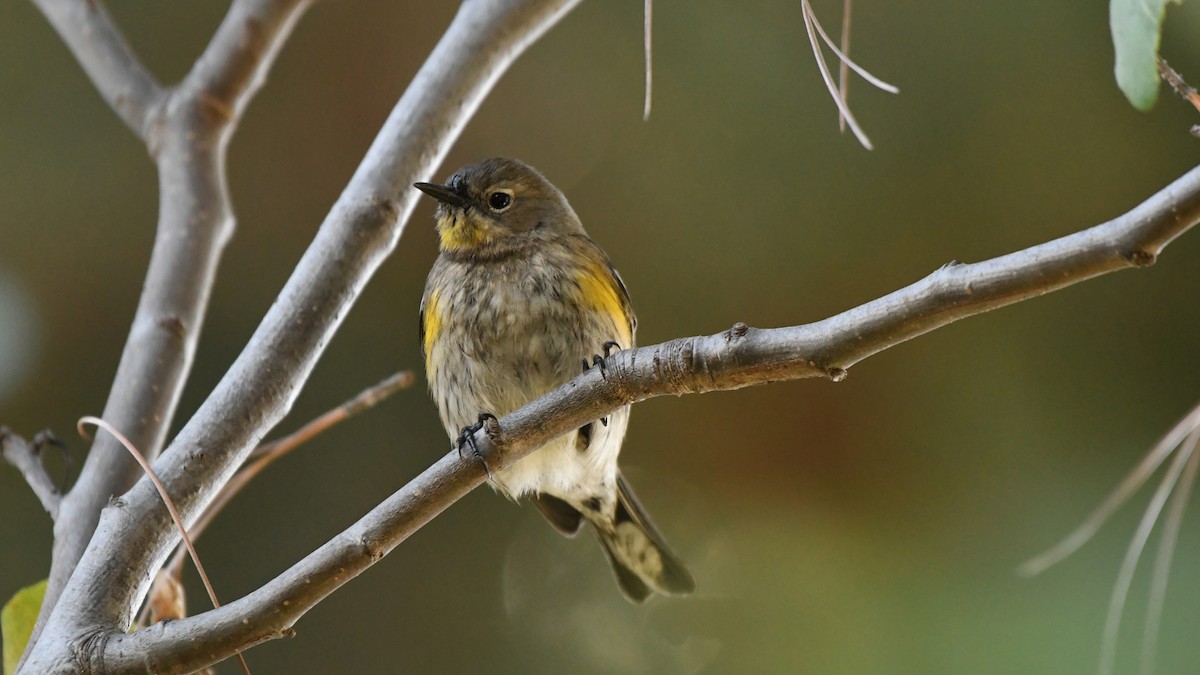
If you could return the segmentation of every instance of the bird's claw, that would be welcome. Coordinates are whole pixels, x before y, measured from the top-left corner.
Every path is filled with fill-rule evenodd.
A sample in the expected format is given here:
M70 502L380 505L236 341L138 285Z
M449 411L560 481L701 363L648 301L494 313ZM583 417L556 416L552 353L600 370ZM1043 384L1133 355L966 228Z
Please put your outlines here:
M478 418L476 424L463 427L455 443L459 458L463 459L463 450L464 446L469 446L474 456L480 463L483 467L487 475L489 481L494 479L487 464L485 458L479 450L474 438L475 433L483 429L489 420L498 422L498 419L493 415L489 413L481 413Z
M607 364L606 359L621 348L620 344L612 339L603 343L602 347L603 355L593 355L591 364L590 366L586 358L582 362L584 373L593 367L599 367L601 373L602 379L607 379ZM599 419L603 426L608 426L608 418L606 416Z

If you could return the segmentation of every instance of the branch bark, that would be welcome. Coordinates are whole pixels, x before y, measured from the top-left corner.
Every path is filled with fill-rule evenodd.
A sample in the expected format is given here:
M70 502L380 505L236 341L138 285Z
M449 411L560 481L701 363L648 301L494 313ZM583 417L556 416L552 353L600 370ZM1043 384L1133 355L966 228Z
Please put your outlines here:
M851 366L874 354L952 322L1053 291L1116 270L1149 266L1169 243L1200 221L1200 171L1197 167L1122 217L1089 229L1001 257L974 264L950 263L918 282L876 300L813 324L773 329L755 329L739 323L726 331L618 352L608 359L606 372L594 368L477 433L474 439L492 471L499 471L555 437L604 416L619 407L654 397L734 389L784 380L819 377L841 380ZM103 664L112 668L172 673L207 664L263 641L289 635L293 624L326 596L379 560L426 523L485 480L485 471L471 455L461 459L452 451L341 534L256 591L223 607L177 621L159 623L141 632L113 634L103 645Z
M34 0L71 49L104 98L146 144L158 167L160 202L157 233L140 300L102 417L118 428L151 460L159 453L190 370L221 253L235 226L225 171L225 151L243 109L260 86L265 73L309 0L236 0L201 57L181 83L169 91L163 90L138 61L98 0ZM101 510L113 496L128 490L141 475L139 468L109 434L98 434L76 484L62 500L60 517L56 520L52 562L45 599L30 644L31 649L95 530Z
M449 29L398 103L355 174L326 219L313 242L245 350L154 467L188 522L192 522L263 436L287 412L325 346L371 275L393 248L417 199L411 182L430 176L494 82L525 48L576 5L579 0L474 0L464 3ZM154 574L178 537L150 482L143 480L102 512L96 531L45 624L41 639L32 646L22 672L46 673L107 666L96 663L106 652L95 649L127 627ZM180 314L156 312L135 324L130 341L145 333L164 338L159 319L166 318L168 327L188 331L189 346L172 349L169 356L190 365L195 325L171 320ZM146 405L130 399L104 415L133 439L145 420L115 415L136 409L146 416ZM191 197L185 185L162 179L163 207ZM198 252L194 249L176 263L209 275L213 269L195 260ZM219 163L221 143L199 147ZM185 108L198 118L214 108L196 105ZM215 251L223 240L220 232L208 232ZM235 2L231 15L244 5L259 7L268 2ZM151 389L146 377L129 396ZM208 175L223 186L223 175L216 169ZM207 300L207 284L192 298ZM212 44L222 43L225 23ZM200 59L197 69L217 60Z

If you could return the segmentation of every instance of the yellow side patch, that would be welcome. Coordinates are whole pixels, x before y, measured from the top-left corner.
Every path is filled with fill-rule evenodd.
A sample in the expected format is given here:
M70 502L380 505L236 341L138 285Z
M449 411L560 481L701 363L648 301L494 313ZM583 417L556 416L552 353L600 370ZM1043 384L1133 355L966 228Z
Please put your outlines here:
M442 328L442 315L440 309L440 293L436 290L432 290L423 310L423 330L422 349L426 359L430 358L433 343L437 338Z
M582 292L582 301L587 306L611 316L619 332L616 337L623 347L630 347L633 339L630 330L630 319L627 315L615 280L602 264L593 263L581 272L577 278Z

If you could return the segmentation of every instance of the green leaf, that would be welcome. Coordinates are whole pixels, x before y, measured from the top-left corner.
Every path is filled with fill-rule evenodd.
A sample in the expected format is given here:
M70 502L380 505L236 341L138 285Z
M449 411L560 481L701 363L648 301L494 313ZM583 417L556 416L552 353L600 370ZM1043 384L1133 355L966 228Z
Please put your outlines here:
M1110 0L1110 24L1115 50L1115 73L1118 85L1133 106L1147 112L1155 103L1159 81L1157 70L1157 59L1163 19L1167 3L1180 0Z
M17 592L0 611L0 638L3 642L3 673L14 674L19 661L31 634L42 603L47 583L45 579Z

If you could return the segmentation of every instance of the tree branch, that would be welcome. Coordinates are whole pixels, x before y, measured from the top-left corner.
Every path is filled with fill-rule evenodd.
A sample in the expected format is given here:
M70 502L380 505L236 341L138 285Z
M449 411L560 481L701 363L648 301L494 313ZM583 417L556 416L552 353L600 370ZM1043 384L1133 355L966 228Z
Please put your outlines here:
M164 90L139 61L99 0L33 0L76 58L101 95L132 131L145 141L148 136L152 112L164 96Z
M57 520L61 499L61 494L44 467L37 446L37 438L33 444L13 433L8 428L0 426L0 453L7 462L21 472L27 483L40 501L52 520Z
M161 448L190 369L221 253L233 230L234 220L225 172L225 150L244 107L255 92L299 15L308 4L307 0L236 0L209 45L180 85L164 96L129 50L99 3L70 0L35 0L69 44L106 99L147 142L158 168L160 203L156 237L141 296L102 417L124 432L152 461ZM94 531L101 511L110 498L127 490L143 474L110 434L97 436L76 484L63 499L56 525L52 562L44 603L30 643L31 649Z
M606 371L592 369L478 432L474 438L492 471L499 471L559 435L598 419L619 407L657 396L708 392L809 377L843 378L848 368L871 355L949 323L1059 289L1119 269L1149 266L1170 242L1200 221L1200 170L1196 168L1125 215L1096 227L998 258L974 264L950 263L917 283L817 323L774 329L754 329L740 323L718 334L681 339L619 352L608 358ZM341 534L256 591L221 608L133 633L113 635L104 645L105 666L131 669L149 666L157 672L181 672L214 661L259 642L291 634L292 625L318 602L380 559L429 521L486 479L478 460L452 451Z
M189 523L205 507L266 432L286 414L317 359L371 275L394 246L417 199L412 181L430 176L494 82L527 46L575 6L579 0L475 0L464 3L449 29L396 106L363 161L245 350L154 467ZM104 510L93 537L45 625L43 636L32 648L23 672L51 672L91 656L103 635L123 632L156 571L178 537L151 485L144 480ZM132 405L103 413L128 435L142 420L111 416L126 409L147 410ZM178 185L162 179L164 208L180 199ZM152 333L160 316L153 314L143 328ZM169 324L192 332L193 323ZM173 355L190 355L191 348L173 351ZM200 264L193 260L180 260L188 268ZM144 378L138 391L151 388Z

